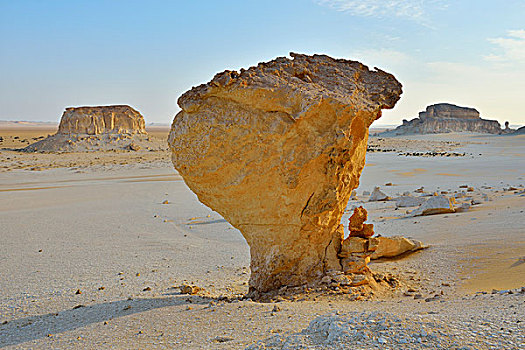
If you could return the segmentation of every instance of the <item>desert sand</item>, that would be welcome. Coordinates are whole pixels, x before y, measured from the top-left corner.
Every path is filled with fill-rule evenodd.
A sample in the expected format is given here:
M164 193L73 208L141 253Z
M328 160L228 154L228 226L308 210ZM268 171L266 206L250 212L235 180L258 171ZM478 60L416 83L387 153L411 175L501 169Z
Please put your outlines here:
M238 230L198 201L172 166L168 150L45 154L13 151L54 132L53 128L19 126L0 129L0 219L0 347L13 348L103 349L108 348L150 349L278 349L306 347L317 348L397 349L401 348L524 349L525 295L525 247L524 216L525 137L458 133L369 139L369 145L382 151L368 152L356 197L350 200L341 221L346 224L354 206L365 207L376 232L384 236L402 235L422 241L431 247L398 259L371 261L372 270L394 275L403 283L388 295L354 300L339 294L262 303L243 298L248 289L250 255L248 245ZM441 191L462 201L468 195L475 204L464 212L413 217L406 212L415 208L397 208L394 201L369 202L363 191L371 192L376 186L393 198L407 191L417 196ZM147 131L161 146L166 143L168 128ZM197 295L181 294L179 286L186 284L201 288ZM439 145L441 154L431 155L428 145Z

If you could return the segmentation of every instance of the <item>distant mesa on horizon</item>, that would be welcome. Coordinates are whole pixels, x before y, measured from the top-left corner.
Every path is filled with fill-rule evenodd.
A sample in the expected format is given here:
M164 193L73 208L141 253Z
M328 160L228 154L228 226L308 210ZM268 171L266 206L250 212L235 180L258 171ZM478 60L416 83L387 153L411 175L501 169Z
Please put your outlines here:
M57 134L86 134L90 135L105 134L121 134L125 133L132 134L146 134L144 117L138 111L127 105L112 105L108 106L94 106L72 107L67 107L62 116Z
M72 107L66 108L61 118L57 133L28 146L22 150L29 152L74 152L97 151L126 150L136 151L142 148L148 149L152 146L146 131L144 118L138 111L127 105L112 105L108 106L94 106Z
M155 122L151 122L147 124L147 126L164 127L170 127L170 123Z
M403 120L403 124L394 129L378 134L381 136L391 136L409 134L428 134L458 132L470 132L494 134L509 134L514 132L515 130L509 128L508 122L504 123L506 128L502 129L499 121L493 120L482 119L479 112L475 108L458 106L450 103L440 103L428 106L425 111L419 113L419 117L409 120Z

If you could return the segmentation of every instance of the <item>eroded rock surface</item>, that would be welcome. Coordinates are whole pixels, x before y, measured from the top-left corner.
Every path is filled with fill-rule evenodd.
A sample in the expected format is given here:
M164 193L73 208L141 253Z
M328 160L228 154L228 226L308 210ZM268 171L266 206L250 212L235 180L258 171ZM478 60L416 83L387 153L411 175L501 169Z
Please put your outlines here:
M380 134L386 136L410 134L447 133L452 132L474 132L496 134L501 134L503 131L498 121L482 119L478 111L474 108L462 107L446 103L442 103L428 106L424 112L420 112L419 117L408 121L403 119L403 124L391 131Z
M145 129L145 122L143 116L130 106L122 105L102 106L70 108L66 108L62 116L57 133L45 139L30 145L22 150L28 152L75 152L98 151L111 151L115 150L132 151L159 149L150 142Z
M62 116L57 134L85 134L89 135L108 134L146 134L144 118L140 113L131 107L126 105L115 105L111 106L73 107L66 108Z
M357 187L364 164L369 125L382 115L380 110L393 107L401 95L401 85L392 75L380 70L371 71L359 62L333 58L323 55L310 56L291 53L292 59L281 57L240 72L226 71L218 74L208 83L195 87L181 96L177 102L182 110L175 116L169 138L173 164L200 201L218 212L244 235L251 249L251 270L250 289L254 292L267 292L283 286L293 286L320 280L330 270L341 270L339 254L344 232L340 220L353 189Z

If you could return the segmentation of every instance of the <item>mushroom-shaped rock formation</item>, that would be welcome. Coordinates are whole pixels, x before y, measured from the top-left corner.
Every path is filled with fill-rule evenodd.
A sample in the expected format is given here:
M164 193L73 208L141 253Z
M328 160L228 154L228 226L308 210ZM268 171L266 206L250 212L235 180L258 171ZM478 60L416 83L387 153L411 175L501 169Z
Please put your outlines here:
M251 270L250 289L253 295L275 290L283 286L296 286L320 281L330 270L343 271L339 256L344 233L341 218L352 192L358 185L361 172L364 167L369 125L381 116L381 110L394 107L402 92L401 84L390 74L378 69L372 70L359 62L332 58L325 55L307 55L291 53L292 59L280 57L239 72L225 71L216 75L210 82L193 88L177 99L181 110L174 118L168 142L171 149L173 164L200 201L219 213L243 234L251 250Z

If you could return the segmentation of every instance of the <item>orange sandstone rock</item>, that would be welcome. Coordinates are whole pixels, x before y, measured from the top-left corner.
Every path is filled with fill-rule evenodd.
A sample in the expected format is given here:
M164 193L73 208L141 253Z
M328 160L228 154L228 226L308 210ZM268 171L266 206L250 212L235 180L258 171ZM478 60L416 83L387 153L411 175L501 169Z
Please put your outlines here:
M350 231L350 234L348 234L352 237L356 237L369 238L373 236L374 234L373 224L363 224L362 226L363 228L359 231Z
M358 185L361 172L364 166L369 125L381 115L381 110L394 107L402 92L401 85L392 75L380 70L370 70L359 62L333 58L323 55L311 56L291 53L292 58L280 57L239 72L225 71L216 75L210 82L193 88L177 99L181 110L174 118L168 142L172 152L172 162L186 183L197 195L200 201L219 213L242 233L250 247L252 276L249 284L252 293L268 292L283 287L319 282L331 270L342 270L339 254L343 240L343 229L340 220L352 192Z
M355 209L353 215L349 219L349 236L352 237L370 238L374 235L373 224L365 224L364 222L367 218L367 211L361 206Z
M363 224L367 219L367 211L361 206L353 210L355 211L349 219L349 231L352 232L358 232L362 230L363 230Z

